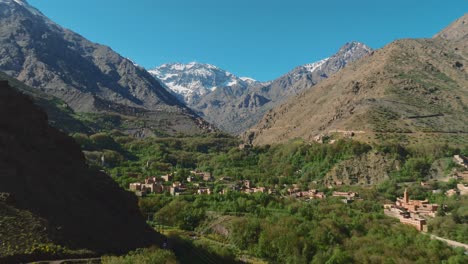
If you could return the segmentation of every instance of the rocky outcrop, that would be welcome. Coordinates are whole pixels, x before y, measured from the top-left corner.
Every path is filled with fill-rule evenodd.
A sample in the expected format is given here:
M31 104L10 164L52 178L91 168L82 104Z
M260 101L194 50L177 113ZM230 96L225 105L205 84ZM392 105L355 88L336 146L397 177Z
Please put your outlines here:
M324 183L327 185L376 185L390 178L390 171L400 170L400 162L389 156L378 152L370 152L338 163L330 172L328 172L324 178Z

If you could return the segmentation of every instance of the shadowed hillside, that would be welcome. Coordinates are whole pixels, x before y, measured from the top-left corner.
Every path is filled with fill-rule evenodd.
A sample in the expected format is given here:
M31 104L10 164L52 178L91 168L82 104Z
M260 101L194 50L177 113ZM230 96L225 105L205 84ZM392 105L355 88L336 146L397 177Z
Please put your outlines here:
M6 81L1 81L0 86L0 191L0 222L2 229L0 240L3 244L0 258L17 255L34 254L34 248L43 243L50 243L72 249L87 249L96 253L125 252L131 249L158 242L160 236L147 226L137 207L137 200L134 195L123 190L106 174L90 170L85 163L84 157L79 147L72 139L56 129L49 126L47 122L47 115L31 102L32 100L11 88ZM26 222L21 225L14 225L21 220Z

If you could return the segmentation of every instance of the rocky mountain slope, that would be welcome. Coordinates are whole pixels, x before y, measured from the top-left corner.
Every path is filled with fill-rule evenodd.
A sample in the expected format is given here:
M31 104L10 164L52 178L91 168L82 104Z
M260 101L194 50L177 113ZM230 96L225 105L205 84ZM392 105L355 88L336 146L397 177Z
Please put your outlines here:
M13 256L24 257L36 253L37 248L42 243L51 243L73 249L86 249L98 253L120 253L135 248L158 242L159 237L145 222L138 209L136 196L120 188L109 176L97 171L92 171L86 166L84 157L78 145L69 137L48 125L46 114L31 102L32 100L13 89L4 81L0 81L0 161L0 222L2 226L0 241L2 241L0 260L6 258L12 260ZM31 220L34 226L24 226L16 225L12 222L18 214L21 221ZM39 237L43 241L36 241L31 237Z
M137 116L167 132L201 133L209 129L209 125L182 104L144 69L125 59L108 47L91 42L79 35L58 25L50 20L24 0L0 0L0 70L32 87L39 89L44 92L62 99L76 111L81 112L113 112L121 114ZM183 125L172 125L174 123Z
M362 43L352 42L346 44L333 56L317 62L297 67L290 72L271 82L258 82L250 78L238 77L228 72L211 65L195 63L185 64L165 64L150 71L153 75L164 83L169 89L178 94L187 105L203 117L225 131L237 134L241 133L258 122L266 111L280 104L287 98L309 88L322 80L327 78L348 64L361 58L369 53L371 49Z
M468 93L467 28L466 15L431 39L406 39L396 41L349 66L319 84L312 90L306 90L283 105L267 113L258 125L245 134L245 139L256 144L271 144L298 137L308 140L318 139L322 136L354 136L362 140L369 141L384 137L399 135L406 137L417 137L430 135L433 139L442 135L454 134L463 138L468 132Z
M373 50L361 42L350 42L342 46L337 53L330 57L317 62L300 66L270 83L259 89L261 93L276 102L282 102L289 97L309 88L314 85L334 74L343 68L348 64L358 60L367 55Z

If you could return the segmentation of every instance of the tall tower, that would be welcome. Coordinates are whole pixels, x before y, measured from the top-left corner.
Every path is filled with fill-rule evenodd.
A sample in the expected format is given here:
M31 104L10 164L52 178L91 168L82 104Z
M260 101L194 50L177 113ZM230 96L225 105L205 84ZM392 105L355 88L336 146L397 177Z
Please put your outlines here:
M407 188L405 188L404 195L403 199L405 203L408 203L409 201L408 195Z

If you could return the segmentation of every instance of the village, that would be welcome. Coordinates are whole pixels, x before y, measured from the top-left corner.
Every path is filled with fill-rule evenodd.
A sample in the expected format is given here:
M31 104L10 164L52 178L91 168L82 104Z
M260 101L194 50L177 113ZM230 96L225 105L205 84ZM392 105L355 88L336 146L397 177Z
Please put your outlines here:
M285 185L281 186L281 194L278 190L277 186L270 188L262 186L256 186L249 180L240 180L236 181L229 177L222 177L215 179L211 173L195 170L191 170L189 176L182 181L177 181L174 173L158 176L148 177L142 182L129 183L129 190L141 197L151 194L160 194L167 193L174 196L183 195L211 195L215 193L223 195L229 192L238 192L247 194L262 193L274 195L307 201L314 199L323 199L327 198L327 194L323 191L315 189L303 189L299 184ZM396 218L402 223L413 226L419 231L427 232L427 222L428 218L435 217L441 205L429 203L428 199L422 200L410 199L408 190L405 188L403 197L399 198L393 203L388 203L383 205L385 215ZM468 170L468 158L458 155L454 155L453 160L464 169L460 172L457 172L453 178L459 182L467 182ZM339 198L343 203L348 204L354 201L362 200L357 192L345 191L332 191L330 196ZM461 183L457 183L456 188L448 189L443 195L450 197L457 195L468 195L468 185ZM432 186L436 185L437 180L424 182L422 180L419 185L428 192L435 194L439 194L443 191ZM341 186L342 182L334 182L334 184L327 186L329 190Z
M129 189L140 197L149 195L160 194L175 196L196 195L229 195L229 193L242 193L248 195L262 194L275 196L284 199L293 199L307 203L313 200L334 199L348 205L368 199L366 194L361 197L357 191L367 192L366 189L372 187L366 186L353 188L349 186L345 186L341 180L335 180L327 183L321 187L316 182L306 185L297 183L287 184L276 184L272 186L263 186L251 180L243 179L237 179L228 176L214 177L211 172L195 170L190 170L188 176L186 172L183 177L176 172L160 176L147 177L140 182L129 183ZM444 215L447 205L443 203L434 203L431 197L447 197L443 199L461 199L458 197L468 195L468 159L460 155L454 155L453 160L458 166L446 178L430 179L423 181L398 183L401 194L381 200L383 215L396 219L402 224L410 226L420 232L429 234L432 239L437 239L454 247L463 247L468 253L468 245L459 242L435 235L429 227L430 220L441 214ZM425 196L427 199L417 199Z
M193 194L198 195L209 195L214 194L213 185L215 181L210 172L190 171L191 175L186 178L186 182L174 181L174 174L169 174L157 177L148 177L142 182L129 183L129 190L141 197L153 193L159 194L168 193L173 196ZM248 194L259 193L263 193L273 195L278 194L275 189L259 186L254 186L250 180L234 181L229 177L222 177L215 182L224 186L218 193L222 195L231 192L239 192ZM302 190L298 184L292 184L284 196L307 201L313 199L323 199L327 197L325 193L316 189ZM333 191L332 197L339 197L343 203L350 203L356 200L360 200L358 192L345 192Z
M388 216L396 218L402 223L413 226L419 231L428 232L427 222L428 218L433 218L439 210L441 205L429 203L428 199L422 200L413 200L409 199L409 194L406 187L402 198L397 198L395 204L384 204L384 213ZM466 157L459 155L454 155L452 160L464 169L462 172L457 171L453 178L456 181L468 182L468 160ZM457 183L455 188L450 189L445 192L445 196L450 197L457 195L468 195L468 185L461 183ZM420 182L421 186L434 194L438 194L442 192L440 189L434 189L433 185L436 181L430 182Z
M407 189L405 189L403 198L397 198L396 204L384 204L384 213L388 216L396 218L402 223L414 226L418 231L422 231L427 232L427 226L426 217L435 217L439 206L438 204L431 204L426 200L410 200L409 198Z

